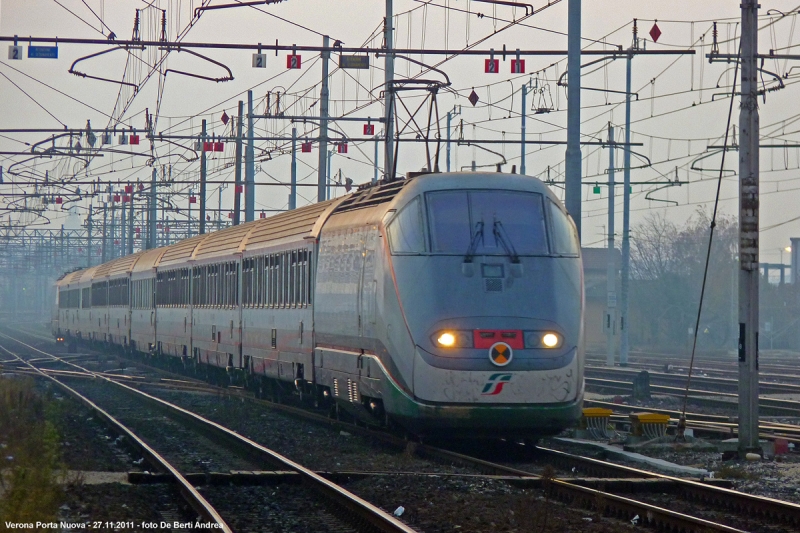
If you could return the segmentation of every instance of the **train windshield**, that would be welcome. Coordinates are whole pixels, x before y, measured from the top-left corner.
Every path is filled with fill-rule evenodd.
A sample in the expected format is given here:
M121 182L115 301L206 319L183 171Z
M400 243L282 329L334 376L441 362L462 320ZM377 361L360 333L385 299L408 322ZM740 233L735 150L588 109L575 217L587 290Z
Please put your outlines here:
M520 255L544 255L549 254L542 194L517 191L468 190L433 192L426 194L428 221L430 233L430 249L432 253L487 255L506 255L511 249Z

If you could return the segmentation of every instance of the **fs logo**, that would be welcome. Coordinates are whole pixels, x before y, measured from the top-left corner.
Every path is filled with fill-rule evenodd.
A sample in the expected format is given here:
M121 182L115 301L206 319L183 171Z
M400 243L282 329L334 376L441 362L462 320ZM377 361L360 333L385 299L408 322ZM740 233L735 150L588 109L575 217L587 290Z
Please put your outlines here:
M512 374L497 373L490 376L483 389L481 395L497 395L501 393L505 384L511 381L512 377Z

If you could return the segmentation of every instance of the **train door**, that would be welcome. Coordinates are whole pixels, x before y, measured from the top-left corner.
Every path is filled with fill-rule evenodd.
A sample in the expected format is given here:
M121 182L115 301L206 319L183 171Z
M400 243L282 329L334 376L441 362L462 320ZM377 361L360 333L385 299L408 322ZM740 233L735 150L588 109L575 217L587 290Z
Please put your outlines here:
M359 278L359 299L358 304L359 322L359 336L364 337L369 337L373 335L376 318L376 301L377 283L375 271L375 252L377 232L371 228L366 230L363 240L361 270Z
M149 288L151 297L150 304L150 317L152 341L150 344L152 348L157 349L157 332L158 328L157 313L157 301L156 297L157 277L158 273L155 267L151 270L153 271L153 276L150 281L150 286Z
M190 358L194 358L193 334L194 316L195 287L198 268L193 266L188 268L186 272L188 285L186 293L187 294L186 309L184 320L184 324L185 340L187 348L187 354Z
M243 368L243 329L243 296L242 292L243 288L243 283L242 268L243 262L240 254L234 265L236 278L235 279L235 288L234 301L237 308L236 319L238 323L235 333L236 363L237 368Z
M123 301L126 303L124 323L125 329L125 341L130 347L132 332L132 320L133 316L132 311L132 285L131 274L129 272L126 279L127 299Z

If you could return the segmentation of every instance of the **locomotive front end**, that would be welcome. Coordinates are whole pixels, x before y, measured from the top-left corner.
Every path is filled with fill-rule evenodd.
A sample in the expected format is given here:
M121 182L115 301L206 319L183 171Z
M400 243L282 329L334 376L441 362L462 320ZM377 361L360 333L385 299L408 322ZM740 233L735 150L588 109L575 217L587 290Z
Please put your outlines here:
M404 372L404 386L397 384L383 394L384 407L402 424L420 434L474 437L538 437L559 432L579 419L583 395L583 284L580 251L574 226L558 200L539 180L518 174L434 174L415 179L397 199L395 211L384 221L390 256L390 272L402 317L393 317L387 342L398 369ZM412 340L401 349L396 324Z

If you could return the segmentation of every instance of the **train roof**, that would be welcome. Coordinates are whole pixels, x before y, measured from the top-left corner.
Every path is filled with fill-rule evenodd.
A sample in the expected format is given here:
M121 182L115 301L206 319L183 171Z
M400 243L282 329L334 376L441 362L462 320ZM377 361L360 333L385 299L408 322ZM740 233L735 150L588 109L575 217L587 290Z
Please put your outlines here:
M275 244L284 239L313 238L317 237L326 219L347 197L343 197L314 204L257 221L242 243L242 251L253 250Z
M326 218L345 200L347 196L306 206L265 218L206 234L188 238L169 246L139 252L126 256L86 269L67 274L58 282L59 287L77 282L129 273L138 274L149 272L156 267L168 267L172 265L183 264L191 260L201 260L230 255L249 250L254 250L286 241L317 237Z
M151 272L154 267L159 264L162 257L168 249L168 247L161 247L142 252L132 269L132 274L135 274L143 272Z
M81 271L81 275L79 279L80 282L90 282L93 278L95 273L100 266L94 266Z
M318 238L323 226L331 215L364 209L357 219L368 222L380 214L373 208L398 198L401 202L406 193L412 195L444 187L465 189L495 187L502 182L518 188L541 192L556 198L546 185L538 179L525 175L487 172L469 173L439 173L425 174L409 179L382 182L376 185L366 184L350 195L310 205L218 231L185 239L169 246L141 252L113 260L89 269L85 269L65 275L57 284L63 286L80 281L128 273L150 272L154 267L168 267L172 265L184 264L191 260L204 260L241 253L250 252L285 242L293 242L301 239Z
M123 274L128 274L132 271L135 264L143 252L138 252L133 254L124 256L105 263L99 266L93 276L93 278L101 278L110 277Z
M172 245L162 248L162 255L153 263L148 267L152 268L154 266L187 261L191 258L196 248L202 241L208 237L207 233L182 240Z
M77 283L80 279L82 275L87 269L83 269L81 270L77 270L67 274L58 281L59 286L65 286L73 283Z

